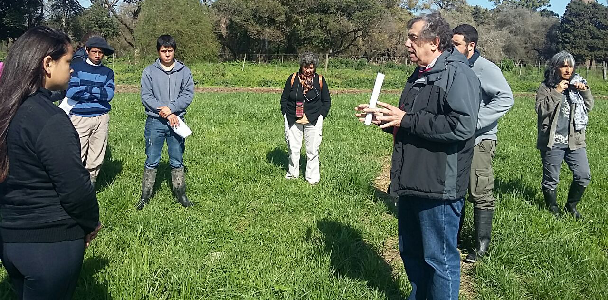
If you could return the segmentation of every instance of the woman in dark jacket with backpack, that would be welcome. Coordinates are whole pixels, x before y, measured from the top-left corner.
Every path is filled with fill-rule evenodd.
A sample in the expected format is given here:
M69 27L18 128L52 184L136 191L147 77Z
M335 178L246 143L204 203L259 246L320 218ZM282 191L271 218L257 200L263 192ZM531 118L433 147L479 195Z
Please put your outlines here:
M289 165L285 179L294 179L299 177L299 167L300 151L303 138L305 143L307 159L305 178L311 184L316 184L320 181L319 162L319 148L322 138L322 131L323 123L329 112L331 105L331 97L325 79L315 72L318 60L315 54L305 52L300 59L300 68L298 72L290 75L286 82L281 98L281 110L284 117L285 129L285 135L289 153Z
M80 149L78 136L67 115L51 101L51 91L66 89L70 78L73 48L67 35L47 27L36 27L29 30L18 39L9 50L0 84L0 230L3 240L2 260L18 299L70 299L74 291L84 257L84 251L100 229L98 204L93 186L80 158Z

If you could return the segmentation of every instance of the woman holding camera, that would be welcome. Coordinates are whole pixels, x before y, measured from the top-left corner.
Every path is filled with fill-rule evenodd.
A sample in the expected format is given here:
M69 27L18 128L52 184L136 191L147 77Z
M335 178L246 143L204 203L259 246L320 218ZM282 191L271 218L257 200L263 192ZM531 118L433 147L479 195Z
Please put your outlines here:
M289 76L282 94L280 103L285 125L285 133L288 149L288 171L284 178L289 179L299 178L299 169L300 151L303 137L306 145L307 160L305 178L311 185L320 182L319 161L319 148L322 138L322 131L323 123L329 112L331 104L331 100L328 88L324 78L315 72L318 61L316 55L309 53L304 53L301 58L299 71Z
M588 113L592 109L594 101L586 80L574 72L575 61L572 55L564 50L552 56L545 72L544 80L537 91L535 108L538 115L538 130L537 147L540 151L543 165L542 189L547 208L556 216L560 216L560 210L557 204L557 189L562 161L566 162L573 174L573 180L569 190L565 210L577 219L582 218L576 207L591 179L590 170L586 149L585 132L588 121Z

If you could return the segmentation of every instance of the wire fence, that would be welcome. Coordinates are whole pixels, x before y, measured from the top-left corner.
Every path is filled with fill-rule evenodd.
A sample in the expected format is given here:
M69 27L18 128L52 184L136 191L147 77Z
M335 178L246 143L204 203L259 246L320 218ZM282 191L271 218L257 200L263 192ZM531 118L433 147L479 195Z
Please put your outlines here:
M323 67L326 73L329 66L337 64L342 66L355 65L365 65L369 64L376 65L390 64L403 65L412 65L408 56L378 55L373 56L357 55L336 55L324 54L319 57L319 67ZM279 63L293 63L298 61L299 54L242 54L239 59L227 61L238 61L242 62L244 70L246 63L270 64ZM538 60L534 63L515 62L512 59L506 58L498 62L494 62L504 71L508 71L516 73L520 76L530 75L531 73L544 74L545 65L545 61ZM596 61L586 64L578 63L577 72L584 75L585 77L589 77L589 75L601 77L605 80L608 80L608 63L604 61ZM228 54L223 53L220 57L227 57Z

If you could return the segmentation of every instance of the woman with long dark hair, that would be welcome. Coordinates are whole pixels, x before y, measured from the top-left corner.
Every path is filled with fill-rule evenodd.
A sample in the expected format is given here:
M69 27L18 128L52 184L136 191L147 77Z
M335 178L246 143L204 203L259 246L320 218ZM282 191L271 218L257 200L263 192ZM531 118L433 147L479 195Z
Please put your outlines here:
M307 160L305 178L310 184L316 184L320 181L319 160L319 148L322 138L323 123L329 112L331 105L330 93L324 78L315 72L318 61L317 55L307 52L300 57L300 67L299 71L289 76L286 82L280 101L282 113L284 117L285 133L288 149L288 171L284 178L289 179L299 178L299 168L300 152L303 138L305 143Z
M562 162L565 161L573 174L573 180L570 187L565 208L567 212L577 219L582 218L576 206L580 202L584 192L591 179L590 169L586 150L585 133L588 120L588 113L592 109L594 101L586 80L574 72L575 61L572 55L564 50L552 56L545 72L545 77L537 92L535 109L538 115L538 130L537 147L540 151L543 165L543 174L541 186L547 207L554 215L559 216L561 212L557 204L557 186L559 182L560 171Z
M11 284L19 299L70 299L74 291L82 264L85 249L100 229L98 204L90 178L80 159L80 149L78 136L67 115L50 101L51 91L66 89L70 78L73 49L68 38L65 34L46 27L36 27L29 30L18 39L9 50L0 83L0 232L3 241L2 260L10 278Z

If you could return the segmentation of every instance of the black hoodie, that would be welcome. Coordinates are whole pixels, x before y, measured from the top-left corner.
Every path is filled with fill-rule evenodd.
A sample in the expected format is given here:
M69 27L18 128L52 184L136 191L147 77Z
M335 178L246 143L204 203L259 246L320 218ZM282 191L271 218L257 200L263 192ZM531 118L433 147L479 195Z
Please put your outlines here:
M99 221L99 213L97 199L88 173L84 167L80 155L80 145L78 135L65 112L53 104L50 98L51 92L45 89L41 89L27 98L19 108L9 124L7 139L9 170L7 179L0 184L0 212L2 219L0 223L0 231L4 242L56 242L80 239L95 229Z

